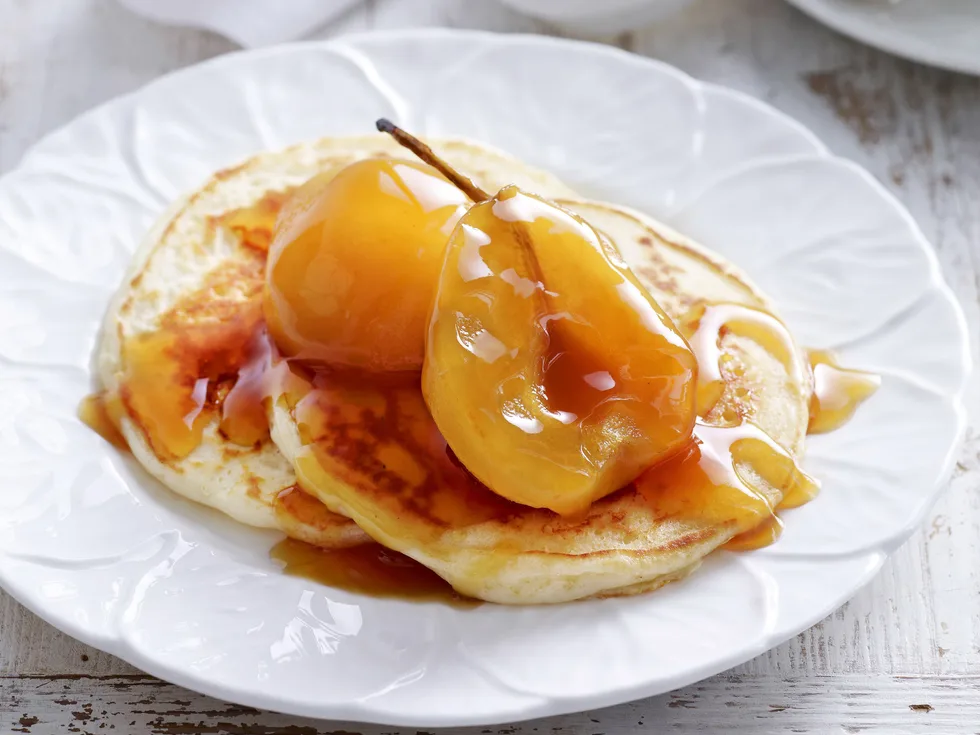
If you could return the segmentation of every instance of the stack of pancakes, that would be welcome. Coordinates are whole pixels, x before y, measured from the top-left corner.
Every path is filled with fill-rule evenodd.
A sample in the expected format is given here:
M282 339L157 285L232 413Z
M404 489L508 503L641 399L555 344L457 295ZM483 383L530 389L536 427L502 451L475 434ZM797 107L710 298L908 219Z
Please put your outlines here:
M271 435L249 447L233 442L222 433L218 414L205 426L200 443L187 456L173 457L154 446L152 431L125 409L119 426L136 459L171 490L253 526L278 529L293 538L328 549L376 541L429 567L464 595L490 601L517 604L558 602L593 596L630 594L656 588L693 570L705 556L739 532L733 517L656 514L631 486L594 503L586 514L571 518L505 501L475 481L445 449L417 388L372 393L372 387L344 384L299 401L283 393L265 401ZM265 279L265 260L276 212L288 192L315 175L372 156L401 156L400 148L383 136L323 140L257 156L235 168L221 172L165 213L134 256L133 265L108 312L97 360L103 390L128 404L125 377L126 344L153 332L258 322ZM666 312L677 321L699 304L732 303L772 311L766 297L738 270L657 222L616 205L582 200L555 177L470 141L430 141L448 162L489 192L510 184L551 199L583 217L610 240ZM709 424L725 424L734 415L759 427L796 459L802 457L811 387L757 341L728 332L719 345L737 370L725 370L723 396L703 420ZM774 509L781 499L781 489L754 478ZM356 403L358 411L337 410Z

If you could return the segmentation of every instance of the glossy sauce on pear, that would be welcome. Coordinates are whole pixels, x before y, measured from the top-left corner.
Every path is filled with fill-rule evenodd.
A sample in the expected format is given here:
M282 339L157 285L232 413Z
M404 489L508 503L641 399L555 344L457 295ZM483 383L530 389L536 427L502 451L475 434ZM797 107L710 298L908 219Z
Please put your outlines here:
M513 501L566 514L584 511L596 500L631 482L641 471L672 453L687 441L694 423L694 383L697 367L693 353L665 313L634 277L613 247L578 216L514 187L506 187L489 201L473 206L460 222L451 239L435 299L423 375L423 391L432 416L455 453L472 473L497 493Z
M366 159L306 185L288 202L270 248L263 308L272 337L286 356L373 371L421 369L429 307L441 264L445 242L468 203L466 197L435 170L420 163L395 159Z

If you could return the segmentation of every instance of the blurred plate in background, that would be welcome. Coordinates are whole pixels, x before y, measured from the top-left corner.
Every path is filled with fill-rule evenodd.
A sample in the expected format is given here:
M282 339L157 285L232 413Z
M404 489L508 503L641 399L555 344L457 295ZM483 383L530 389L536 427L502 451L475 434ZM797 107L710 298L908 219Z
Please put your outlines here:
M226 37L244 47L251 48L270 45L298 39L350 8L360 0L293 0L281 4L273 0L171 0L119 0L120 4L132 12L154 21L168 25L204 29Z
M820 21L840 32L873 46L912 60L969 74L980 75L980 0L788 0L794 5Z

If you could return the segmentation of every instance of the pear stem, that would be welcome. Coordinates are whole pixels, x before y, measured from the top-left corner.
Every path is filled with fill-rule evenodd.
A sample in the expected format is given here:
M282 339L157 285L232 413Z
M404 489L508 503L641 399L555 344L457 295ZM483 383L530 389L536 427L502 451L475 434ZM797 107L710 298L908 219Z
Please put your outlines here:
M424 162L437 170L472 200L477 203L489 200L491 197L471 180L459 173L434 153L431 148L420 140L395 125L387 119L381 118L376 121L376 127L379 132L390 134L398 143L408 149Z

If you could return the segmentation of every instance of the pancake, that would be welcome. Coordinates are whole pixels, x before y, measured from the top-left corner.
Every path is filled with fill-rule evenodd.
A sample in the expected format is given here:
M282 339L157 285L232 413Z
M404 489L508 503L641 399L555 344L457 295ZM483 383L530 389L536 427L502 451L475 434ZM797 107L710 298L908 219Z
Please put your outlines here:
M334 379L281 394L274 403L273 439L296 469L300 484L335 512L349 516L375 540L424 564L448 581L460 594L504 604L555 603L588 597L632 594L650 590L690 573L708 553L757 526L764 526L782 501L799 502L799 498L784 498L785 491L802 482L793 461L801 457L807 428L811 381L803 355L784 332L785 354L777 355L768 341L750 330L726 329L715 339L721 391L699 426L702 453L720 436L750 438L737 453L734 439L729 445L740 488L696 497L688 455L672 458L634 484L594 503L585 514L571 518L505 501L475 480L452 455L430 416L418 384L380 385ZM682 325L700 308L721 303L749 308L741 315L773 310L765 296L741 272L679 235L639 214L612 205L566 200L561 204L582 216L611 240L667 313ZM742 507L742 488L753 497L753 516ZM777 477L764 468L767 463L783 468Z
M369 540L351 520L330 512L317 500L307 501L288 491L297 483L292 465L263 433L262 422L249 415L234 442L221 418L230 394L242 381L242 370L258 357L250 345L254 333L261 328L260 296L264 283L266 253L277 213L288 192L322 171L337 170L359 159L375 156L404 157L402 149L384 135L349 138L328 138L257 156L215 175L199 189L174 205L156 224L134 256L131 267L107 313L97 356L97 371L117 423L135 458L155 477L177 494L218 510L249 526L279 529L294 538L325 547L341 547ZM438 141L452 163L489 187L516 180L556 196L571 194L570 190L548 174L531 170L506 155L466 141ZM175 442L162 441L160 413L190 400L190 411L177 415L190 429ZM139 364L142 377L138 383L131 377ZM177 373L166 372L172 362Z

